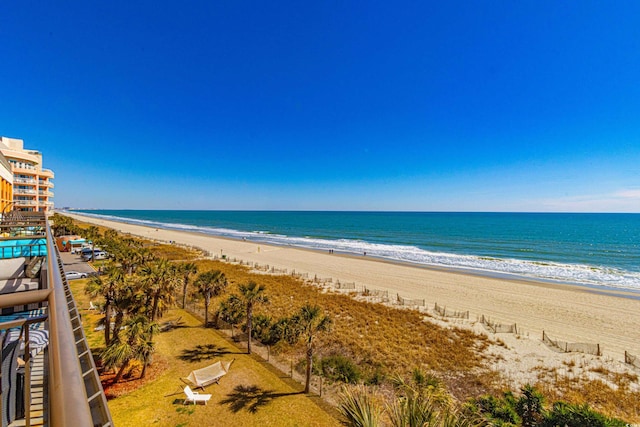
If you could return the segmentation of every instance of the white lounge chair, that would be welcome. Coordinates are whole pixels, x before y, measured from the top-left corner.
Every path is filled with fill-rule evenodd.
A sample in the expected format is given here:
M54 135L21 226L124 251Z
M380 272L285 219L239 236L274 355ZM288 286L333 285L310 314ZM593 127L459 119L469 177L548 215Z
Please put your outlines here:
M234 359L233 360L226 362L219 361L204 368L192 371L186 379L187 380L196 387L204 390L204 387L218 382L220 378L227 374Z
M88 310L98 310L97 306L92 303L94 302L90 301L90 305Z
M190 387L189 386L185 386L184 391L185 395L187 396L183 403L183 404L187 404L189 402L193 402L194 406L197 402L203 402L206 406L206 402L213 396L210 394L200 394L197 392L192 391Z

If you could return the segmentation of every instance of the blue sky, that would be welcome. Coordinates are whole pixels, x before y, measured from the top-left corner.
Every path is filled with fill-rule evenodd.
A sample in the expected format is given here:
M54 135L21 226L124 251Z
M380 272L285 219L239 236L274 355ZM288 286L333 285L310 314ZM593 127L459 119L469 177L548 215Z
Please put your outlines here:
M640 3L572 1L464 2L252 2L170 1L53 2L27 1L0 3L0 135L24 139L26 147L42 150L46 166L56 172L55 202L58 207L157 209L248 209L640 212Z

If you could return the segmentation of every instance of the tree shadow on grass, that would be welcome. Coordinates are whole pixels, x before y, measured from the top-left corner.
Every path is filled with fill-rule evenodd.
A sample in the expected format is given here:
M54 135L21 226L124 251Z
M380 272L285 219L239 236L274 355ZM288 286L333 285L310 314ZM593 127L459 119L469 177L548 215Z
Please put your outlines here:
M182 360L190 362L198 362L204 360L209 360L227 354L237 354L239 353L230 351L227 347L217 346L214 344L207 344L205 345L197 345L190 349L184 349L179 357Z
M239 385L235 387L233 392L229 393L225 399L220 402L221 405L229 404L231 411L235 413L245 409L250 413L255 413L262 407L268 404L274 399L280 397L299 394L304 392L280 393L276 393L272 390L265 390L255 385L247 386Z

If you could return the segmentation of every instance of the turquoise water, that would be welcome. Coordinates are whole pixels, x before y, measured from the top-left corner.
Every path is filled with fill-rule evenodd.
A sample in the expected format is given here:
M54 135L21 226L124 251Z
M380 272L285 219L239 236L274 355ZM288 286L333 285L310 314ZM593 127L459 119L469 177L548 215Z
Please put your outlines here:
M468 269L540 279L590 285L640 290L640 214L494 213L345 212L235 211L172 211L94 210L83 213L149 226L190 231L259 242L358 254L425 265Z

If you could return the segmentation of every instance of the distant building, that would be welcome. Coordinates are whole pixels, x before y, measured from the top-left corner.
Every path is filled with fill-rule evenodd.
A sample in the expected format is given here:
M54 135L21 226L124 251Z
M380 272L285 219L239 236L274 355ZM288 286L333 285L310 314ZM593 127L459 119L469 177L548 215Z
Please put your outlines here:
M2 214L9 211L13 201L13 175L11 166L7 159L0 152L0 218Z
M36 150L24 149L24 140L4 137L0 137L0 152L9 162L13 175L13 202L16 209L22 211L31 211L48 212L52 211L54 206L52 189L54 185L52 181L54 177L53 171L43 168L42 154Z

